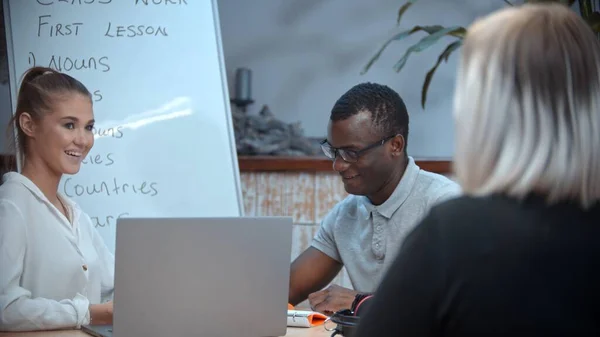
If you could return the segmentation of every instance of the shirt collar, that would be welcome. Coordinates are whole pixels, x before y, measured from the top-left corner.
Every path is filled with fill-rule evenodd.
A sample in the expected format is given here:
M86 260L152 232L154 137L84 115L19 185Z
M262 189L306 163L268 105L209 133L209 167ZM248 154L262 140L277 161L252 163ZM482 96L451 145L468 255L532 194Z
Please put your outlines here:
M390 219L394 213L398 210L409 196L418 177L420 171L420 167L415 162L413 158L409 156L408 159L408 163L404 173L400 181L389 198L383 203L377 206L372 204L369 199L365 196L362 197L364 206L368 211L366 216L367 220L371 215L372 212L376 211L383 216Z
M50 201L46 197L40 189L30 179L23 175L19 173L15 172L8 172L3 175L3 184L10 181L22 184L24 186L29 190L41 201L45 203L50 206L54 207ZM59 192L58 193L59 198L71 208L73 212L73 217L72 222L76 223L75 219L78 217L81 211L80 207L74 202L63 194Z

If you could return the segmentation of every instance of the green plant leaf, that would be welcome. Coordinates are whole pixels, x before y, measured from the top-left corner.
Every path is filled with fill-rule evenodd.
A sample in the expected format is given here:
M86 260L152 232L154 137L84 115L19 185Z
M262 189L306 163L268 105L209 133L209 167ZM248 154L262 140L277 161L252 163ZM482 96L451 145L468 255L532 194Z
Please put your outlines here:
M591 0L580 0L578 1L580 12L582 17L587 20L590 16L593 11L592 4Z
M425 105L427 96L427 92L432 79L435 72L438 67L442 61L447 62L450 55L463 44L463 40L458 40L448 45L444 50L439 56L435 64L428 72L425 79L422 90L422 96L421 100L422 108L425 108Z
M440 39L445 36L455 36L459 34L461 40L466 32L465 28L458 26L454 26L452 27L442 28L420 40L420 41L407 49L404 54L401 58L394 66L395 71L398 72L401 70L406 63L411 53L415 53L420 52L428 48L434 44Z
M595 33L600 33L600 12L596 11L594 13L593 11L587 19L587 22L591 28Z
M416 26L408 30L403 31L393 36L384 43L383 45L377 52L368 62L361 72L361 74L365 74L374 63L381 55L383 52L391 42L403 39L419 31L423 31L429 34L433 34L440 31L444 29L444 27L437 25L432 26ZM462 30L458 30L450 35L452 35L461 38L467 33L461 26Z
M419 0L408 0L405 4L401 6L398 12L397 20L397 24L399 25L401 20L401 18L408 8L418 1Z

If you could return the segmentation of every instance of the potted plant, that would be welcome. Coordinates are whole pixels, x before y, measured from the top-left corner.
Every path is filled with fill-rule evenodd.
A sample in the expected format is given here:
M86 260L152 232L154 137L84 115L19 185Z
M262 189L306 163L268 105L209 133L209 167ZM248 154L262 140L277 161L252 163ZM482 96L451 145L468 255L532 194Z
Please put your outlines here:
M409 56L413 53L421 52L435 44L444 36L454 37L454 41L448 44L438 57L436 62L429 70L426 75L422 88L421 101L422 108L424 108L426 103L428 89L435 72L442 61L446 62L451 54L461 47L466 33L466 28L459 26L444 27L440 25L421 26L417 25L407 30L403 30L389 38L377 52L368 62L360 74L366 73L369 69L380 56L389 44L395 41L401 40L417 32L425 32L427 35L406 50L393 68L396 72L400 72L408 60ZM578 1L581 14L594 32L600 33L600 13L597 8L600 8L600 0L525 0L524 3L556 2L571 7ZM397 16L397 25L399 26L403 15L417 0L409 0L399 8ZM503 1L510 6L515 5L508 0L496 0Z

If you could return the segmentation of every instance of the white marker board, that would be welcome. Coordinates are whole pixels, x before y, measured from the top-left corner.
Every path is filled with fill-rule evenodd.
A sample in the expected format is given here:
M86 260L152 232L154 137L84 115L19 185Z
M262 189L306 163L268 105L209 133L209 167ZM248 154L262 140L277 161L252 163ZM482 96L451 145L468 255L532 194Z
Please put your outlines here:
M47 66L69 74L84 83L93 94L95 119L95 144L77 175L63 177L59 190L75 200L91 218L113 252L115 241L115 225L117 217L214 217L243 215L239 174L222 53L217 5L215 0L4 0L4 8L9 59L11 95L14 110L20 81L25 71L33 65Z

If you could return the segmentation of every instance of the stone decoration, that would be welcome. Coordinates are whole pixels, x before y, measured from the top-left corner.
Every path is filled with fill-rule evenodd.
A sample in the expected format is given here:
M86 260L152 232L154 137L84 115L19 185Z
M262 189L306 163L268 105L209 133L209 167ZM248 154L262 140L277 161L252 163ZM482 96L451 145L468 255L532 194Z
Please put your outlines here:
M260 112L255 115L232 109L233 121L237 151L238 155L286 156L313 156L321 154L318 139L312 139L304 136L304 132L299 122L288 124L275 118L267 105L264 105Z

